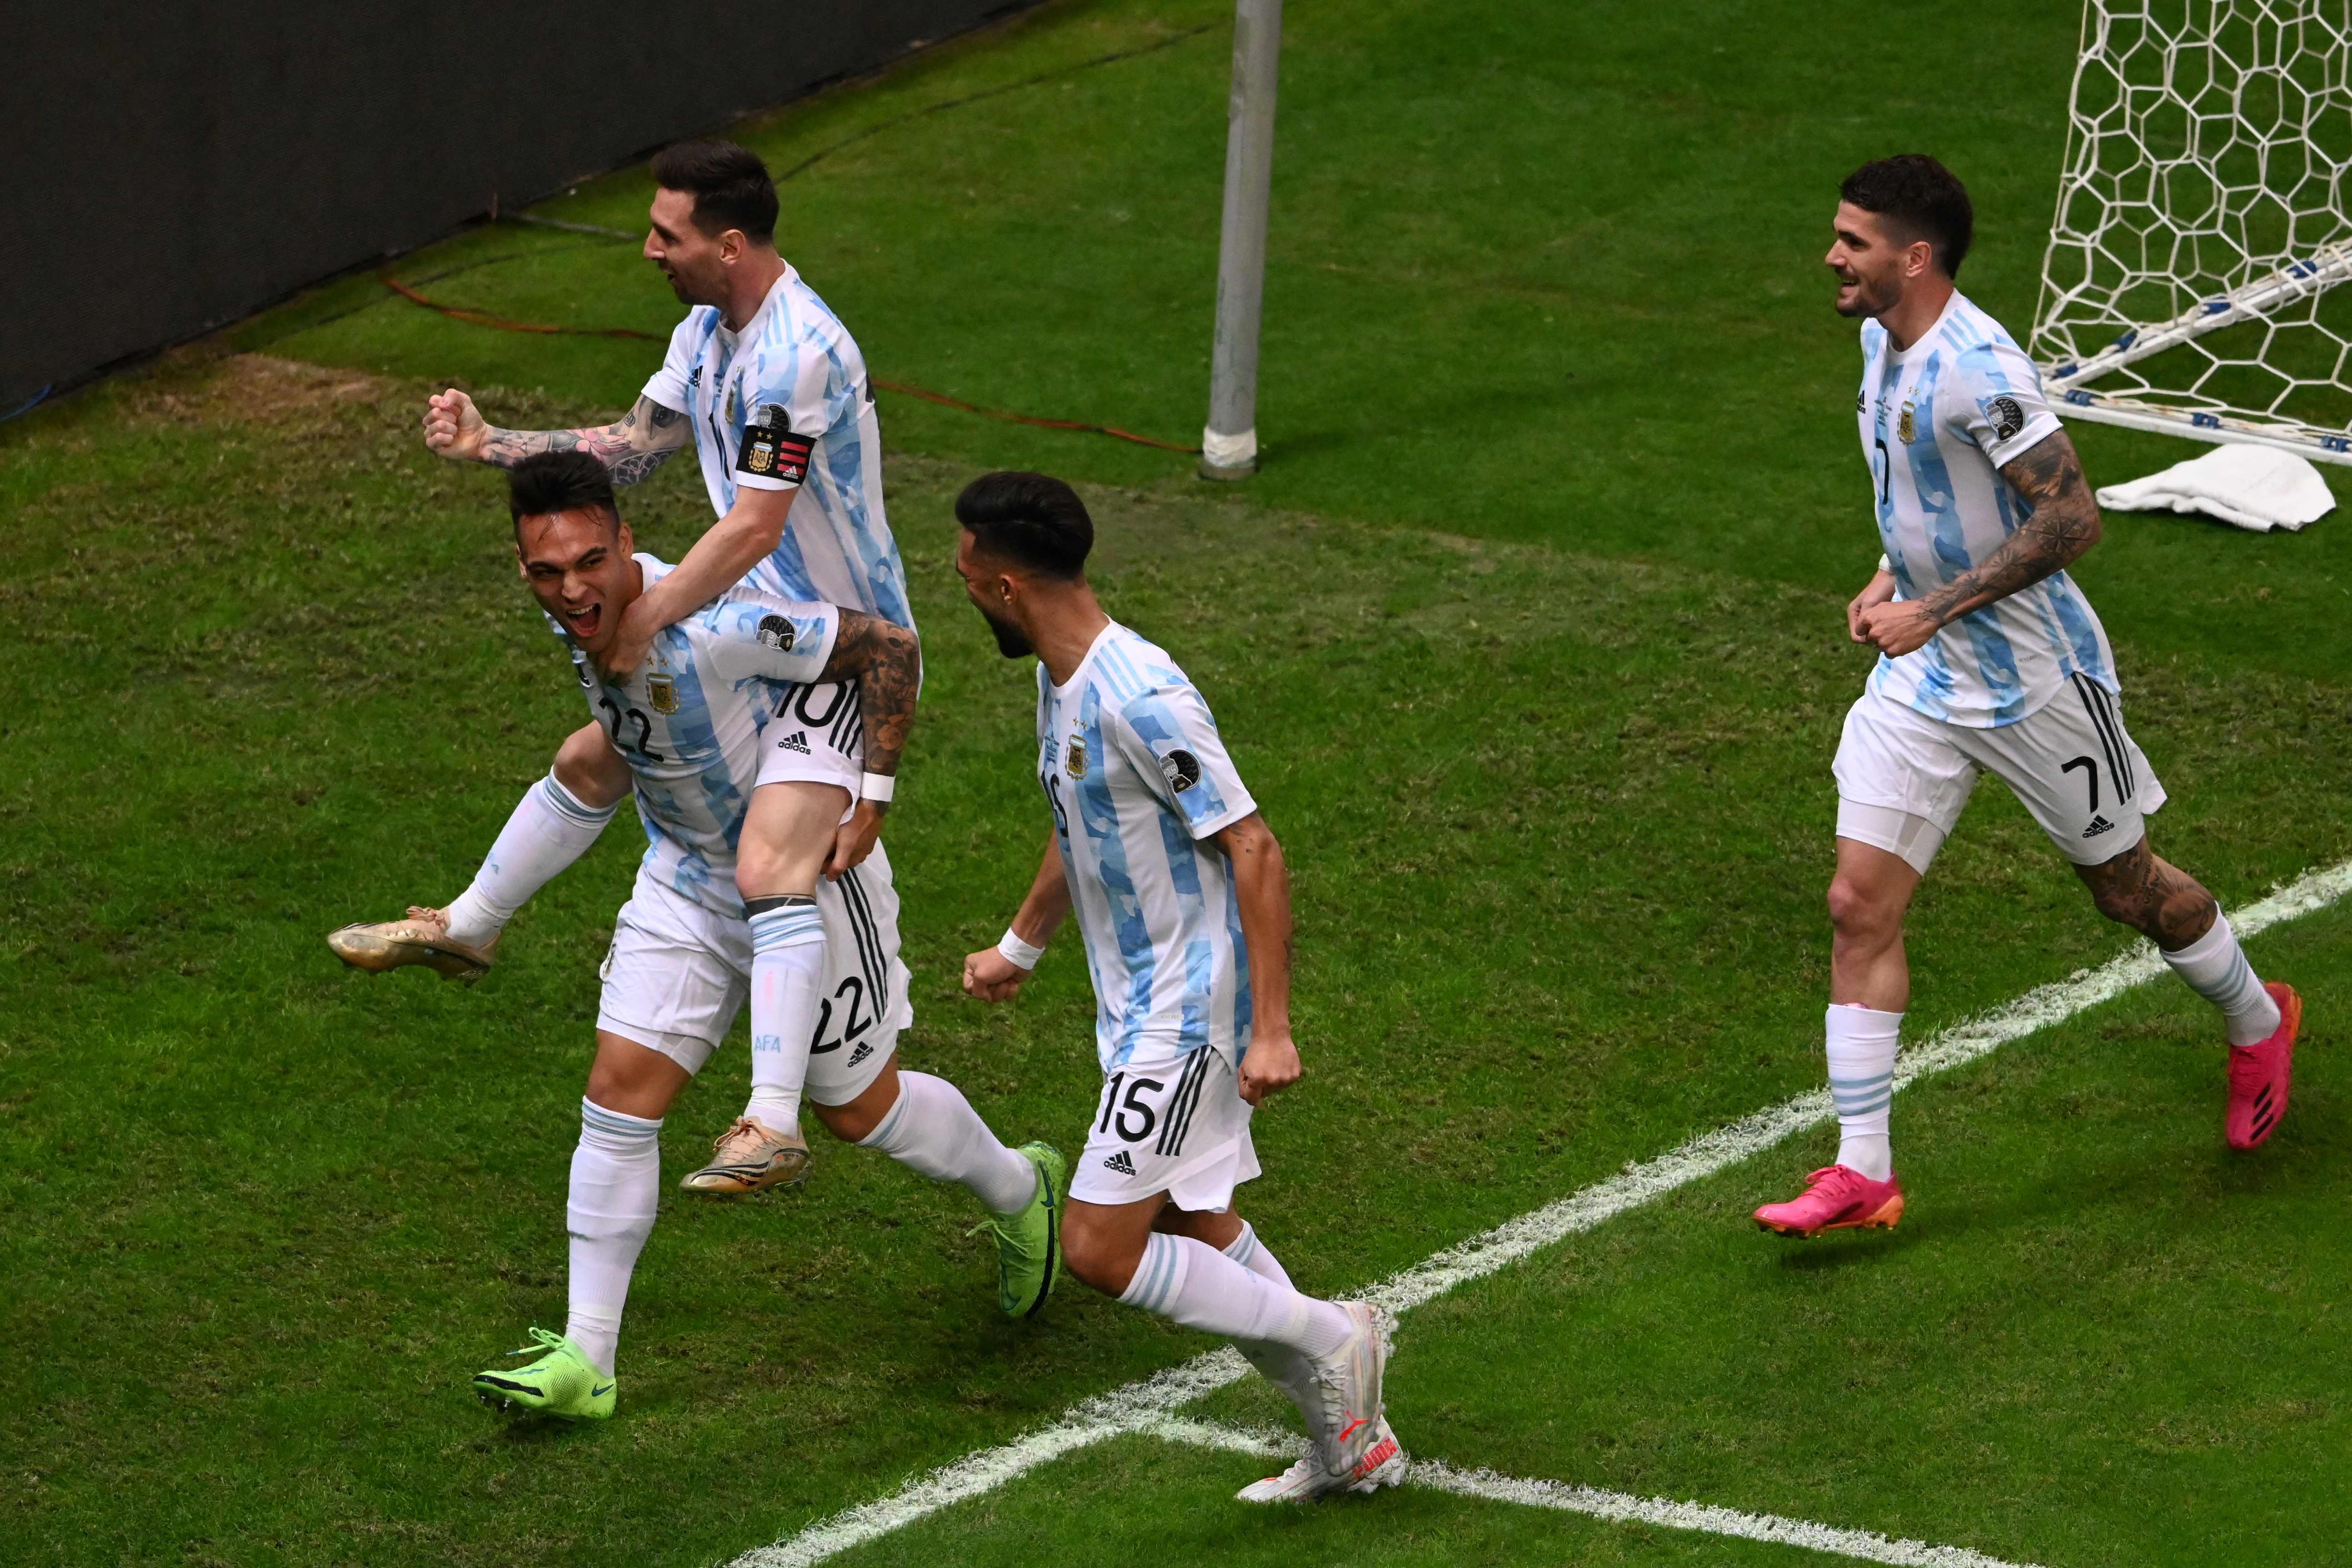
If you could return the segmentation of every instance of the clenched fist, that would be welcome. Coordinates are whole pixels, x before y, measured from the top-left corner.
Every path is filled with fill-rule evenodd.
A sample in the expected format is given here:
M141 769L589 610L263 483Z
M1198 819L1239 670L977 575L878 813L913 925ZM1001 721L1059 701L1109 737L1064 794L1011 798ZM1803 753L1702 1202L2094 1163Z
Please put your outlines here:
M454 459L481 460L490 428L467 394L453 387L429 397L423 419L425 441L429 450Z

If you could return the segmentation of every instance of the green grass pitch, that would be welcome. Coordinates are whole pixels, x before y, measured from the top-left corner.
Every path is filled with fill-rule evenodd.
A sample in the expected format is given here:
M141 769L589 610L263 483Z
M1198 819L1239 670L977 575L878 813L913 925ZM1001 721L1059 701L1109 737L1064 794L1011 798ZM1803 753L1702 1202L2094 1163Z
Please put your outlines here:
M1193 671L1296 867L1305 1082L1258 1121L1267 1173L1243 1204L1306 1289L1344 1291L1819 1080L1834 736L1865 669L1840 615L1874 556L1849 414L1856 353L1817 267L1838 176L1872 154L1934 150L1972 184L1980 215L1969 291L2021 331L2055 184L2076 18L2062 5L1907 16L1738 0L1532 7L1493 0L1299 0L1287 16L1256 480L1212 489L1175 456L983 420L884 394L891 500L930 670L893 836L918 1010L904 1059L958 1079L1003 1135L1076 1142L1096 1089L1083 972L1061 951L1012 1010L961 1000L959 959L1002 931L1045 830L1028 773L1030 685L960 602L948 501L982 467L1041 467L1080 481L1098 512L1104 598ZM961 1197L824 1141L804 1193L729 1206L666 1200L629 1304L618 1421L587 1431L506 1425L471 1403L465 1378L563 1312L562 1199L603 947L637 849L625 825L523 913L480 987L343 973L320 935L454 892L579 709L566 667L511 575L495 476L428 459L414 431L425 390L456 381L508 425L608 416L650 372L653 344L499 333L431 315L359 275L0 430L1 599L15 642L0 734L0 1560L78 1564L702 1564L733 1557L1208 1345L1072 1287L1035 1322L1004 1322ZM1778 1148L1408 1317L1391 1404L1407 1446L1453 1464L1816 1520L2052 1565L2326 1562L2352 1531L2347 1315L2351 910L2265 934L2253 959L2305 990L2309 1018L2289 1121L2254 1158L2221 1147L2221 1041L2205 1005L2168 979L1903 1096L1895 1128L1914 1207L1897 1233L1790 1247L1744 1219L1829 1153L1827 1133ZM783 249L858 333L877 374L984 403L1196 439L1205 395L1229 33L1215 0L1057 5L751 125L784 184ZM2117 516L2081 574L2117 643L2133 727L2173 795L2156 842L2234 903L2352 850L2352 548L2340 518L2276 539L2178 520ZM1812 1553L1412 1491L1272 1517L1229 1501L1262 1461L1131 1437L1082 1453L842 1558L843 1563L1799 1563ZM1911 1037L2125 951L2005 791L1986 787L1922 891ZM397 262L438 300L526 319L667 331L677 307L630 246L501 225ZM665 1174L688 1170L740 1099L744 1054L730 1045L667 1121ZM709 516L685 461L625 499L648 546L675 557ZM2186 456L2163 439L2084 426L2075 437L2100 484ZM648 191L632 170L541 210L631 227ZM1247 1384L1202 1411L1252 1425L1283 1413Z

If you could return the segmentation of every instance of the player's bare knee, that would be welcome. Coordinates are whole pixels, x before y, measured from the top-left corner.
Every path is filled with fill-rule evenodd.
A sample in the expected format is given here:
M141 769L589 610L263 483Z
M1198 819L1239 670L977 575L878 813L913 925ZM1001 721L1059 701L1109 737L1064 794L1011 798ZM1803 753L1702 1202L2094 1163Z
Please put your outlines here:
M1096 1290L1116 1298L1126 1291L1141 1257L1132 1241L1106 1226L1097 1225L1082 1216L1082 1211L1074 1208L1066 1212L1060 1236L1064 1261L1072 1275Z
M831 1106L811 1101L811 1106L819 1121L834 1137L845 1143L858 1144L872 1135L887 1112L870 1112L856 1102L839 1106Z
M1899 930L1901 910L1897 902L1849 876L1841 873L1832 879L1827 893L1828 911L1837 936L1845 942L1867 945L1883 944Z
M583 804L598 809L615 804L629 793L632 777L625 759L614 750L601 727L591 723L565 738L553 761L552 773L558 783Z

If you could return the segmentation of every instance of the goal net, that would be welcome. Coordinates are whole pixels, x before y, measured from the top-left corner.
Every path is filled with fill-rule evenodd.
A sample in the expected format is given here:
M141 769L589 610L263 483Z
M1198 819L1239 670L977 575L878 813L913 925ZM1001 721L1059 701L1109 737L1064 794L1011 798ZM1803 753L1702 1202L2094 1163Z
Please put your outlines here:
M2352 218L2347 215L2347 170L2352 170L2352 0L2087 0L2071 99L2067 147L2031 345L2052 393L2071 404L2070 416L2208 439L2279 445L2320 460L2352 463Z

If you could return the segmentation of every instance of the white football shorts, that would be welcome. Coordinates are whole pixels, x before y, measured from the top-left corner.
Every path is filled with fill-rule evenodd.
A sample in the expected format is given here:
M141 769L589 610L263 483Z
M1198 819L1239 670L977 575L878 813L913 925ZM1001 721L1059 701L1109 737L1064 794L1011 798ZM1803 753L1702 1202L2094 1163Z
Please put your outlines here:
M1849 709L1834 765L1840 802L1836 834L1897 853L1923 875L1962 812L1980 773L1990 773L2009 785L2063 855L2078 865L2099 865L2135 847L2145 834L2145 817L2161 808L2167 794L2124 725L2117 699L2089 679L2076 675L2063 693L2018 722L1995 728L1965 727L1933 720L1895 700L1867 691Z
M786 782L812 782L839 785L849 793L853 810L862 784L863 758L862 702L855 681L819 685L800 685L793 688L760 735L762 749L756 785Z
M641 870L632 897L619 913L610 950L602 968L603 990L597 1027L669 1056L690 1074L698 1072L730 1030L748 996L752 952L748 921L708 910ZM808 1097L820 1105L844 1105L864 1091L890 1060L898 1033L912 1022L907 971L899 956L898 904L886 852L878 844L870 858L835 882L820 879L816 899L826 934L826 962L805 1087Z
M1070 1196L1095 1205L1123 1205L1167 1193L1179 1209L1219 1214L1231 1207L1234 1187L1261 1174L1250 1133L1252 1109L1239 1095L1236 1068L1215 1049L1202 1047L1187 1055L1138 1056L1107 1077L1096 1118L1070 1183Z

